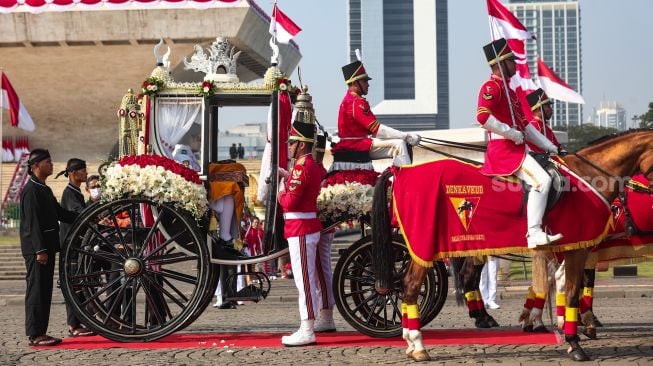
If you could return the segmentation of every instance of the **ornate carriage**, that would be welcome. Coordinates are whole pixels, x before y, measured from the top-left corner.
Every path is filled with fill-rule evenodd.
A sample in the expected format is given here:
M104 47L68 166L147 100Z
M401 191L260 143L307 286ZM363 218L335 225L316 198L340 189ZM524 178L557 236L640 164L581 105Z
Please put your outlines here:
M239 54L224 38L219 38L210 46L208 55L197 45L196 53L185 65L206 74L204 82L178 83L172 79L166 66L168 54L157 57L157 67L143 84L140 97L130 91L123 99L118 115L120 122L120 160L105 170L103 200L84 211L73 226L66 239L60 276L64 295L78 317L83 323L104 337L119 341L152 341L184 328L196 319L210 303L218 282L221 267L260 263L286 255L289 248L277 229L283 225L276 199L277 183L276 163L271 164L266 215L267 227L264 235L262 255L248 257L220 242L206 206L222 191L240 195L248 177L239 164L218 161L218 110L224 106L271 106L271 162L278 162L279 128L279 94L285 92L278 81L287 79L276 66L275 55L262 83L239 83L235 68ZM333 290L340 313L356 329L370 336L387 337L401 335L401 281L410 256L401 236L394 237L388 264L391 289L382 293L376 292L369 221L365 213L345 208L346 214L335 216L325 226L327 231L345 220L359 220L363 237L342 252L334 271ZM439 313L447 294L447 275L443 265L439 263L429 273L420 297L422 325L428 323ZM258 301L269 293L269 282L263 273L249 273L262 280L263 285L250 286L248 299ZM339 194L334 190L321 195L325 206ZM311 105L304 103L304 118L315 118ZM184 156L185 166L171 159Z

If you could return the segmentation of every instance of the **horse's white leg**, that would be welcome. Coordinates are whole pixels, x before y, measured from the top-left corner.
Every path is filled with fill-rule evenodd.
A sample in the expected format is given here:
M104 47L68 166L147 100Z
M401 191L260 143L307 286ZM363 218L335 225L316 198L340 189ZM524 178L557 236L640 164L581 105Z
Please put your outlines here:
M402 312L402 337L407 343L407 348L405 352L408 357L412 357L412 354L414 350L414 345L409 336L408 313L408 305L402 302L401 308Z
M559 329L563 329L565 320L565 306L566 302L565 287L565 271L564 260L558 268L555 274L556 284L556 304L557 326Z
M523 331L527 332L531 332L533 328L532 324L530 320L530 316L533 306L535 298L535 293L532 287L528 287L528 293L522 312L519 317L519 321L522 325Z
M408 339L409 347L412 342L413 349L409 356L416 361L427 361L431 359L429 355L426 351L423 344L422 339L421 327L420 323L418 306L415 304L411 305L407 305L408 323Z

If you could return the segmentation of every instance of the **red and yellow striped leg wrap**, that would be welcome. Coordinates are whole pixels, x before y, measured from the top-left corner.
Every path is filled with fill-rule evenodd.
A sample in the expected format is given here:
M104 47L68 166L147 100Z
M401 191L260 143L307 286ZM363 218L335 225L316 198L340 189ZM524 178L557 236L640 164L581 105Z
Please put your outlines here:
M404 303L401 304L402 318L402 328L408 329L408 305Z
M578 308L567 308L565 312L565 316L564 331L565 336L577 336L577 332Z
M556 314L558 318L559 321L564 321L565 312L566 298L565 293L558 293L560 292L556 293Z
M541 310L543 309L545 303L546 293L536 293L535 296L535 298L533 302L533 308Z
M475 291L465 292L465 297L470 317L474 317L476 313L476 296Z
M587 311L592 309L593 295L593 288L589 287L585 287L583 292L583 296L581 298L579 302L579 305L580 313L583 314Z
M482 296L479 290L477 290L473 292L475 292L476 300L476 309L482 312L484 309L484 303L482 297Z
M416 304L414 305L407 305L407 317L408 329L412 331L413 330L420 330L421 327L420 322L418 306Z
M524 304L524 308L528 310L530 310L533 308L536 295L531 286L528 289L528 292L526 300Z

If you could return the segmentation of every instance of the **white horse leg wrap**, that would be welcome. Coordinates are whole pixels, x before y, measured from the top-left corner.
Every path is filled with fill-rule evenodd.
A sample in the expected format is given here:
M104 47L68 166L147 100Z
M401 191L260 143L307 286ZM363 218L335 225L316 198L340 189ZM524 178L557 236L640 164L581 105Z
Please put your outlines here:
M422 340L422 335L421 330L410 330L409 333L408 337L412 342L414 346L414 351L422 351L424 350L424 346Z

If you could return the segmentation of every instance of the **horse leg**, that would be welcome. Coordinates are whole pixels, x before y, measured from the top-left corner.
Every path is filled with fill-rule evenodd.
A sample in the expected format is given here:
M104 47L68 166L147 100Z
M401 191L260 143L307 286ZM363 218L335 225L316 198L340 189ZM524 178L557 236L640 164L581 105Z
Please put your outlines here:
M412 261L411 261L404 277L403 283L404 287L404 295L402 303L402 323L403 333L402 337L407 341L408 347L406 351L406 355L415 361L428 361L431 359L423 344L422 339L419 311L417 303L419 292L427 273L428 269Z
M596 332L597 325L595 317L592 310L593 294L595 275L595 269L597 262L596 256L590 256L586 264L583 275L583 284L584 286L582 295L579 300L579 307L581 319L581 322L585 327L582 333L591 339L597 339Z
M543 310L550 283L549 278L554 276L553 275L549 276L549 263L553 263L554 259L553 255L550 251L542 250L536 250L533 255L532 264L533 291L535 294L532 311L529 316L529 322L532 324L533 332L549 332L542 320Z
M577 334L578 309L579 303L579 295L582 282L585 265L587 250L574 250L565 252L565 286L567 299L566 304L564 329L565 339L570 345L568 352L571 359L575 361L587 361L589 358L579 344L580 339Z
M564 329L565 315L566 296L565 291L565 262L563 261L559 266L555 273L556 287L556 304L557 326L560 329Z
M522 324L522 330L525 332L533 332L533 325L531 321L530 315L533 308L535 297L535 293L531 285L528 289L528 294L518 321Z
M475 319L475 326L478 328L490 328L491 326L485 316L486 312L479 288L480 286L480 277L483 267L483 261L482 257L467 257L461 270L461 274L463 278L463 288L465 300L468 308L470 318Z

